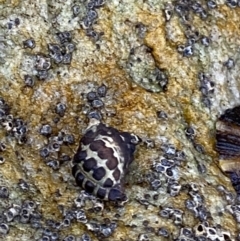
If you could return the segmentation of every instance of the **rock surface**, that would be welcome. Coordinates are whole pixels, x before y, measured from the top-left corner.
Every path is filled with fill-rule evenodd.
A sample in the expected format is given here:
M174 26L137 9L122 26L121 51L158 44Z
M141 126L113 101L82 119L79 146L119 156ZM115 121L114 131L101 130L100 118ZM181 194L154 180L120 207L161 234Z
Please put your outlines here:
M0 163L0 239L9 240L64 240L110 240L181 240L205 240L198 237L207 237L211 240L239 240L240 207L230 181L219 168L217 155L214 149L215 141L215 121L227 109L239 105L239 22L240 10L237 1L162 1L158 0L138 1L129 0L117 1L59 1L0 1L0 116L1 120L0 139L1 144ZM104 122L122 131L127 131L138 135L144 141L139 147L126 179L125 187L129 201L123 206L101 202L81 191L71 174L71 160L78 146L78 142L87 126L89 116L96 116Z

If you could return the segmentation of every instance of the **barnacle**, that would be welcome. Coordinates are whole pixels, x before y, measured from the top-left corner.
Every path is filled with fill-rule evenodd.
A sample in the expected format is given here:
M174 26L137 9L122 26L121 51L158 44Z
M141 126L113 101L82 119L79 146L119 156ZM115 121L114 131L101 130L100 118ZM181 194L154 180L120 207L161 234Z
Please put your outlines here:
M33 87L34 86L34 82L35 82L33 78L33 77L30 76L30 75L26 75L25 74L24 79L25 86L29 87Z
M230 178L233 186L237 193L240 194L240 136L240 105L231 109L227 109L224 114L220 116L216 124L216 149L220 156L219 164L221 168Z
M32 49L35 48L36 44L35 45L35 40L31 38L29 39L28 39L24 41L23 40L23 44L24 48L28 48Z
M120 132L116 129L105 125L96 119L92 118L88 127L84 135L80 141L79 147L73 159L73 167L72 172L77 184L83 188L89 193L93 194L102 199L113 201L126 201L126 196L123 190L123 179L126 172L133 159L136 145L139 141L138 137L127 132Z

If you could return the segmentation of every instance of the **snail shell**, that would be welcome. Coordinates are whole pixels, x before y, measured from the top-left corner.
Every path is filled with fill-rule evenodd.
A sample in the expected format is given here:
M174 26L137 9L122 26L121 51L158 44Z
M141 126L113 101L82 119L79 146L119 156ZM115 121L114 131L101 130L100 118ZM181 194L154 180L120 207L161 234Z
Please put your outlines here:
M219 154L219 164L223 172L225 172L230 178L233 186L238 195L240 192L240 105L231 109L227 109L223 115L221 115L216 123L216 149Z
M103 200L118 201L126 201L127 197L124 193L123 180L129 166L134 158L135 147L139 143L140 139L136 136L127 132L121 132L114 128L105 125L96 119L92 118L83 136L80 141L79 147L73 159L73 164L72 173L75 178L77 184L87 192L94 195Z

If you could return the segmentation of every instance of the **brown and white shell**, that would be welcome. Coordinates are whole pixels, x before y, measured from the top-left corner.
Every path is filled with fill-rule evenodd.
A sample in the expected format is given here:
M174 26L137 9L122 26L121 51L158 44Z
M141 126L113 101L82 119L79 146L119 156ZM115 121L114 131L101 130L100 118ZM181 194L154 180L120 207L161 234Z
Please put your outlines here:
M233 186L237 193L240 194L240 105L231 109L227 109L224 114L220 116L216 124L216 149L219 154L219 164L223 172L225 172L230 178Z
M114 128L107 126L96 119L92 118L83 136L80 141L79 147L73 159L73 164L72 173L75 178L77 184L87 192L94 195L103 200L118 201L124 201L127 199L124 193L123 180L129 166L133 160L136 146L139 142L139 138L136 136L127 132L121 132Z

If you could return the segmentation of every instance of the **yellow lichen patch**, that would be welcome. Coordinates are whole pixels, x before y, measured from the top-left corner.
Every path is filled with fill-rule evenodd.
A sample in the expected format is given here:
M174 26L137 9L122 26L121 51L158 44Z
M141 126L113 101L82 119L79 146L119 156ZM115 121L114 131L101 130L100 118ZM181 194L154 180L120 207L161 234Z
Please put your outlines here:
M165 37L167 42L166 43L167 46L171 46L171 50L173 48L178 48L176 47L180 44L184 44L186 40L186 38L183 31L183 28L179 22L177 16L173 16L170 20L170 21L165 23ZM169 47L169 49L168 52L170 49Z
M9 158L7 156L6 159L7 157L7 162L5 162L5 163L1 165L1 167L4 171L2 173L2 178L9 181L10 182L14 183L16 184L21 177L21 172L20 174L18 169L17 171L17 168L13 166L11 162L9 162Z
M219 178L218 186L219 185L227 186L230 191L233 191L233 187L232 187L230 179L222 172L220 167L219 164L220 163L214 162L213 161L209 167L209 170L213 176L218 176Z
M137 13L137 17L138 16L140 21L144 23L145 25L149 27L150 31L157 28L158 27L163 24L164 21L163 14L161 13L156 14L139 10Z
M49 177L46 175L48 173L45 173L45 175L44 176L40 174L41 172L35 176L34 179L35 185L37 186L43 197L43 198L47 199L51 197L57 190L57 189L56 185L53 185L51 177ZM48 174L49 176L49 173Z
M141 130L144 131L148 130L149 133L156 131L153 127L153 126L157 124L156 119L156 109L154 108L154 104L152 105L150 104L155 103L156 106L158 104L157 99L152 98L154 96L151 96L151 101L148 101L150 94L148 93L144 90L139 87L134 88L134 93L132 96L131 92L126 92L122 97L122 101L117 104L116 108L122 118L122 122L123 124L128 123L128 126L132 128L133 130L137 128L137 126L142 126ZM151 123L151 126L148 124Z
M219 12L223 15L218 19L217 26L219 26L220 30L225 31L227 31L230 35L234 35L239 33L239 29L237 23L233 20L237 20L239 15L239 9L235 9L237 10L236 12L230 11L229 7L228 7L224 5L219 8Z
M210 156L214 158L216 157L216 153L214 149L214 144L215 144L213 136L208 133L210 132L205 130L205 133L204 131L199 135L200 136L196 138L199 142L204 148L204 149Z
M213 153L213 137L211 131L209 131L209 128L210 122L208 126L204 120L209 116L205 113L201 112L196 112L195 108L194 107L189 105L185 110L183 113L184 117L184 118L189 126L193 126L193 128L196 128L196 142L203 145L205 150L210 154L211 153Z
M145 43L149 46L156 50L157 49L159 53L160 53L160 51L162 56L166 55L165 50L166 52L166 39L165 32L163 26L158 26L155 30L148 33L147 34L145 39Z
M151 151L153 150L149 149L138 147L136 151L135 157L136 166L137 169L133 170L132 171L132 175L136 177L139 173L139 170L141 170L142 174L144 173L148 173L152 168L152 163L154 159L154 153L156 158L158 157L158 153L155 151ZM151 157L151 158L148 157L152 156ZM135 164L131 164L134 165L135 165ZM132 179L134 179L133 177Z

